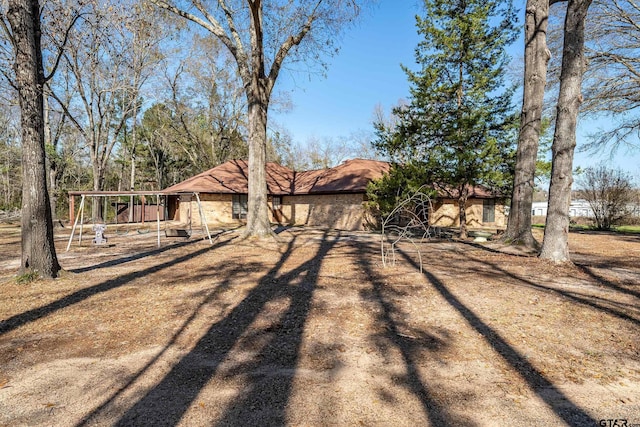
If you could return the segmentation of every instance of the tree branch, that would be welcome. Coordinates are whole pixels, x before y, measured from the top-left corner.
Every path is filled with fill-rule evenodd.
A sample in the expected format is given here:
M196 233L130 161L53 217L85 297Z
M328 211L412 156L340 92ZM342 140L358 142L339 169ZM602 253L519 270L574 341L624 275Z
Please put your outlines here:
M224 29L216 19L208 13L200 1L193 1L193 3L200 12L205 16L206 20L179 8L163 0L149 0L154 4L159 7L173 13L199 25L213 34L227 47L236 60L240 72L245 83L248 82L249 77L246 57L241 40L233 22L233 13L227 6L224 0L217 0L224 12L232 34L233 40L227 35Z
M274 59L269 75L269 91L272 89L278 76L280 70L282 66L283 62L291 48L300 44L306 35L310 32L312 25L316 18L316 12L323 0L318 0L312 11L309 15L305 23L298 33L289 37L280 47Z
M5 20L4 14L3 13L0 19L0 26L2 29L2 31L10 42L13 48L15 49L16 43L12 33L11 32Z
M82 127L79 123L73 116L66 106L55 93L51 87L50 90L51 95L58 103L62 108L65 116L69 118L69 119L74 125L78 130L85 140L87 137L86 133Z
M44 76L44 83L48 82L54 75L59 65L63 55L64 50L69 38L70 33L73 27L77 21L83 14L77 13L74 17L69 25L66 30L63 41L60 47L59 46L59 51L56 57L56 60L52 69L48 76Z

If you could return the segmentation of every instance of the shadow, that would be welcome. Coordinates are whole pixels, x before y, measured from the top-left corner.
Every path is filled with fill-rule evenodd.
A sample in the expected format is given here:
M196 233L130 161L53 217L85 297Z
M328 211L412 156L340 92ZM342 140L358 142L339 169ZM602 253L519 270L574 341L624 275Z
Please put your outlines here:
M278 225L273 230L275 234L279 234L292 228L291 226L287 225Z
M405 374L401 382L419 401L425 414L430 421L430 425L439 426L472 426L476 425L473 421L451 414L447 408L440 405L429 386L421 377L418 367L418 361L422 358L421 353L427 351L431 355L435 355L448 347L447 333L434 334L410 328L403 320L407 318L406 314L400 311L392 302L394 297L402 299L402 295L395 295L387 296L388 293L394 292L390 286L385 286L381 278L375 274L370 261L371 248L365 252L359 247L358 262L366 281L373 287L362 294L365 299L374 301L380 306L381 310L376 319L377 323L381 325L383 331L375 338L380 349L387 350L390 345L401 354L405 370ZM408 329L411 333L402 333Z
M487 252L497 254L523 258L534 258L538 256L538 254L520 253L516 253L505 251L503 251L483 245L470 240L462 240L460 239L456 242Z
M197 251L190 253L178 258L139 271L135 271L103 282L93 286L79 290L62 298L43 306L13 316L0 322L0 336L19 327L47 316L57 311L80 302L100 293L106 292L112 289L125 285L131 281L144 276L169 268L227 244L230 241L224 241L212 246L208 246Z
M611 307L605 306L593 300L598 300L604 303L615 304L617 303L600 297L592 296L587 296L582 294L574 293L535 283L527 279L521 277L498 266L485 260L479 260L472 257L468 256L470 260L491 266L496 271L520 282L520 286L524 286L536 289L545 292L555 293L576 303L587 306L618 318L640 325L640 319L631 316L621 310L617 310Z
M111 267L157 255L176 248L184 247L200 241L193 240L191 241L186 241L172 244L160 248L156 248L151 250L120 258L85 267L76 268L68 270L67 271L74 273L83 273L99 269Z
M203 308L211 303L221 294L229 289L231 282L230 278L235 274L231 273L229 278L212 290L206 293L206 295L189 316L176 331L166 343L161 351L153 357L122 386L100 405L91 412L80 420L76 425L81 426L95 424L97 416L110 406L116 399L126 391L139 379L154 366L171 347L175 344L177 340L186 330L198 316ZM244 266L237 269L244 270ZM240 274L240 271L235 272Z
M226 408L216 425L283 425L287 423L286 408L291 392L306 320L308 316L322 260L340 236L328 242L326 233L316 254L312 258L283 275L277 275L293 252L295 237L289 244L286 250L275 265L224 318L216 322L195 345L192 350L175 364L162 380L127 410L117 422L116 426L149 425L173 426L178 424L204 387L217 375L233 378L243 383L244 388ZM252 326L262 312L272 318L265 327ZM244 348L251 354L251 358L231 358L232 350L240 351ZM283 314L273 318L278 312L271 307L266 309L267 304L279 305L284 303L287 307ZM224 361L226 368L220 369Z
M639 298L640 298L640 292L623 287L618 285L595 273L588 265L581 263L575 263L577 268L596 281L605 287L615 290L615 291Z
M514 348L510 346L502 336L478 317L473 311L452 294L446 286L435 275L423 269L423 274L431 284L449 304L461 314L470 326L483 336L486 341L513 369L527 384L532 391L558 416L569 426L597 425L597 421L571 400ZM417 269L420 267L413 259L402 251L399 251L407 261Z
M640 298L640 292L616 284L597 274L592 270L593 265L580 261L572 261L575 266L587 275L603 286L624 294ZM470 241L460 241L458 242L487 252L517 257L530 258L534 255L512 253L498 250ZM554 291L562 294L561 291L539 285L517 276L507 271L496 266L495 264L487 263L491 265L502 273L510 276L520 281L526 282L530 285ZM600 264L596 263L595 267L600 268L609 268L618 264L605 262ZM636 266L631 262L622 264L622 267ZM571 298L572 296L568 294L563 295ZM612 312L609 314L618 315Z

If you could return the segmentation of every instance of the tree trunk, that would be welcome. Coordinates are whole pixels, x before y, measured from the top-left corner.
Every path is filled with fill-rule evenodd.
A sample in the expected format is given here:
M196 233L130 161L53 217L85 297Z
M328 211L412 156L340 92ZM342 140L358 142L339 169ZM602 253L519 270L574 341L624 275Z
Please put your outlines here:
M513 245L522 245L531 249L538 249L539 246L532 233L532 206L537 155L541 125L541 121L548 62L550 58L550 54L547 48L546 38L549 10L548 0L527 0L525 23L525 62L523 100L514 179L514 183L507 226L502 241Z
M130 191L135 191L135 184L136 168L135 164L136 160L135 150L135 146L132 146L131 156L130 157L131 161L130 182ZM130 223L134 222L134 208L133 210L135 200L134 196L130 196L129 205L129 213L128 222Z
M57 163L55 159L49 154L48 159L47 173L48 183L47 181L50 201L53 223L56 219L56 208L57 204L56 189ZM49 114L50 110L48 100L47 91L45 87L45 91L43 94L43 118L45 154L46 156L46 147L52 146L51 127Z
M260 90L255 90L248 98L249 123L248 200L247 225L244 235L254 237L264 237L272 234L269 221L267 199L266 170L266 139L268 99Z
M92 199L92 220L95 222L104 222L103 213L103 198L95 196ZM104 172L101 166L94 166L94 170L93 183L94 191L102 191L103 187L104 177Z
M40 19L40 9L38 0L10 0L8 6L8 17L15 43L15 59L14 68L21 112L23 188L22 197L22 219L21 224L22 250L21 273L36 272L44 277L51 278L56 277L60 267L58 262L54 244L52 216L46 177L46 161L44 141L44 113L43 98L44 72L42 63Z
M468 236L467 226L466 205L468 197L467 190L463 188L460 191L460 196L458 199L459 214L460 222L460 238L465 240Z
M565 262L570 261L568 243L569 221L569 211L571 195L573 161L574 151L576 144L576 130L579 108L582 101L581 90L582 79L586 65L584 55L584 31L587 12L592 0L569 0L564 27L564 40L562 66L555 132L552 147L552 167L548 209L543 244L540 257L556 262Z

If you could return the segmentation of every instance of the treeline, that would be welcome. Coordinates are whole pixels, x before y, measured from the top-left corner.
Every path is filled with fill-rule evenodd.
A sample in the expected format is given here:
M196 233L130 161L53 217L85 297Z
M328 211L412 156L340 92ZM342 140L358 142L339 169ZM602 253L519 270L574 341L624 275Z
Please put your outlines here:
M53 211L62 214L67 207L66 193L70 190L159 190L231 159L248 157L247 102L235 64L228 51L213 35L185 25L183 21L145 2L130 0L115 2L52 0L43 4L43 59L48 73L56 67L56 72L44 87L45 133L49 189ZM5 35L0 40L0 58L5 75L0 82L0 211L20 207L22 184L21 174L20 115L11 73L11 40ZM368 135L356 134L338 140L318 139L307 145L294 141L287 130L273 123L269 130L267 145L267 161L276 161L296 169L312 169L333 166L349 156L375 156L368 144ZM287 97L275 96L271 103L281 108L289 108ZM64 42L65 48L59 59L56 54Z

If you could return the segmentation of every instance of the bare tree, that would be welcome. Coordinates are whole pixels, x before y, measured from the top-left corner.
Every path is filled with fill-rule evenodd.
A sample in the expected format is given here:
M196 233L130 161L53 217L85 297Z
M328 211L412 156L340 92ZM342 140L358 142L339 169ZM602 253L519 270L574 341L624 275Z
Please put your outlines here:
M582 79L586 65L584 55L585 33L585 22L592 0L569 0L565 20L563 53L559 95L556 110L556 124L552 149L552 170L549 194L549 204L544 237L540 257L556 262L565 262L570 260L568 244L569 220L569 210L571 194L573 160L576 143L576 133L577 121L580 105L582 101L581 89Z
M9 29L4 25L5 17L11 29L7 32L14 50L14 86L18 94L21 116L22 138L22 164L23 174L22 215L21 227L22 247L21 273L34 272L44 277L55 278L61 267L58 262L54 244L52 216L47 188L45 159L43 89L46 80L42 58L40 19L40 6L38 0L9 0L6 15L3 10L2 20L4 28Z
M300 2L280 0L218 0L208 7L199 0L185 1L191 7L180 7L177 2L166 0L150 0L155 4L198 25L216 36L229 51L235 60L244 88L248 109L249 176L247 226L245 233L250 236L265 236L271 234L268 213L265 167L267 147L267 116L274 86L286 59L291 61L320 60L323 53L331 53L334 47L332 42L343 27L357 16L359 11L358 0L319 0Z
M172 68L166 71L164 82L169 97L163 103L172 110L171 126L175 140L172 145L189 159L188 171L198 173L231 159L246 157L248 152L246 143L247 133L246 103L243 94L243 86L233 69L233 60L213 34L203 37L196 34L190 49L182 49L189 53Z
M607 230L629 216L635 208L636 194L631 176L620 169L611 169L603 165L596 167L587 168L578 180L580 188L577 194L588 202L594 214L597 228Z
M546 43L546 36L549 14L549 0L528 0L526 5L525 26L525 58L523 99L513 187L507 228L501 240L513 245L523 245L529 248L537 248L538 244L533 235L531 229L532 224L531 217L537 154L542 122L542 115L548 62L551 56Z
M86 6L88 12L69 39L69 47L64 55L65 79L51 86L52 96L60 106L69 120L76 128L88 147L93 171L93 190L103 190L110 160L121 135L127 130L128 122L133 120L134 128L139 111L141 89L147 80L153 67L159 60L157 49L159 33L150 23L152 18L144 6L130 2L121 2L115 5L92 1ZM99 218L101 209L95 209L93 215ZM132 132L134 140L137 133ZM135 179L135 169L132 173Z
M615 150L622 146L632 149L638 149L637 136L640 129L640 118L635 114L627 114L637 109L640 104L640 57L637 53L640 49L640 3L634 0L595 0L590 10L586 34L587 39L586 54L589 63L585 75L585 100L581 110L587 116L607 114L611 120L608 128L593 135L590 142L581 148L593 151L609 147Z
M16 121L11 106L4 104L0 104L0 210L12 210L16 208L20 205L20 195L22 187L22 180L20 168L20 126Z

